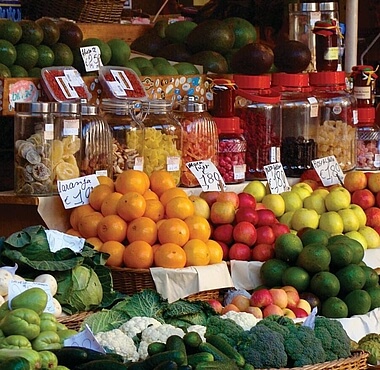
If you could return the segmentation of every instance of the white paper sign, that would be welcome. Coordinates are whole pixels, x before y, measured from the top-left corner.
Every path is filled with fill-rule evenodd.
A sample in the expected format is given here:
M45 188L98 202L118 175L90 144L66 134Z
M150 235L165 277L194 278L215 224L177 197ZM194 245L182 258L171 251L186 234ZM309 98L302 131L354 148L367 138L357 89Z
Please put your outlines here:
M88 199L90 194L92 190L95 186L99 185L99 181L96 175L95 174L68 180L61 181L57 181L58 192L63 203L65 209L74 208L89 203Z
M264 166L264 171L266 174L268 185L272 194L280 194L291 189L284 171L283 167L281 163L274 163L269 165Z
M70 337L64 340L64 346L70 346L86 348L90 349L95 350L102 353L106 353L102 346L98 343L90 328L89 328L87 324L83 331L81 331L77 334Z
M330 186L336 184L343 184L344 175L342 170L334 155L312 160L312 164L322 182L324 186Z
M100 48L98 46L94 45L95 46L80 47L80 50L81 54L84 64L86 72L97 71L99 70L102 65Z
M226 186L222 176L216 167L211 161L207 160L197 161L185 163L187 167L197 179L203 191L207 192L208 191L222 191L226 190Z
M70 248L74 253L79 253L83 250L86 239L71 235L55 230L45 230L49 246L49 250L54 253L64 248Z

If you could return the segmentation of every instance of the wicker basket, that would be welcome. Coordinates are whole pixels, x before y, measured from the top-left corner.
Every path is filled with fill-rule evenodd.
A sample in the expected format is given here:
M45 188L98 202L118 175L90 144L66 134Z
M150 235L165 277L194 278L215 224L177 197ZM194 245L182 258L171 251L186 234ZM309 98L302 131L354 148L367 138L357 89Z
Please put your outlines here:
M21 0L21 6L23 17L28 19L35 20L41 17L64 18L80 22L93 23L119 23L122 15L124 0L66 0L64 3L59 0Z
M155 284L149 269L137 269L127 268L111 267L110 269L112 274L113 282L113 288L120 292L128 295L132 295L144 289L151 289L156 290ZM191 300L202 300L217 299L219 296L219 289L214 289L193 294L185 298Z
M67 316L62 316L58 318L57 317L58 322L65 325L68 329L79 330L84 319L88 316L94 313L92 312L94 311L86 311Z

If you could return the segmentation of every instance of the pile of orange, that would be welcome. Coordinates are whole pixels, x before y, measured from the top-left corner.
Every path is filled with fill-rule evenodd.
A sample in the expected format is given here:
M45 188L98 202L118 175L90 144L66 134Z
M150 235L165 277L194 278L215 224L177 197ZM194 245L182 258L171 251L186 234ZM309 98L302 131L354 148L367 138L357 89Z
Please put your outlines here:
M153 266L168 268L181 268L187 266L202 266L221 262L223 255L222 247L215 241L210 239L211 229L208 219L196 214L193 202L184 190L176 186L175 180L170 172L164 171L155 171L149 177L144 172L130 169L125 171L118 176L115 181L105 176L98 176L100 184L93 189L89 197L89 204L83 205L73 209L70 215L70 228L67 233L85 238L95 249L109 254L106 264L110 266L146 269Z

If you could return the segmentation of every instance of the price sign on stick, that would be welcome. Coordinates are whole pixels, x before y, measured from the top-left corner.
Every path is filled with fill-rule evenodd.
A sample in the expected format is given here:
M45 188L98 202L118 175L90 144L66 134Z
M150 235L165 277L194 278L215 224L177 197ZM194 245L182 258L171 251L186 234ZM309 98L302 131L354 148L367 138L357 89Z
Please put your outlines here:
M86 72L97 71L99 70L102 65L100 48L98 46L94 45L95 46L91 46L81 47L80 50L81 54L84 64Z
M275 163L268 165L264 166L264 171L265 171L269 187L272 194L278 194L282 193L291 189L284 171L283 167L281 163Z
M202 161L197 161L185 163L187 167L197 179L203 191L223 191L227 188L220 173L216 167L212 162L208 160Z
M339 164L334 156L330 156L321 158L312 160L312 164L322 182L324 186L328 186L336 184L343 184L344 175L342 170Z

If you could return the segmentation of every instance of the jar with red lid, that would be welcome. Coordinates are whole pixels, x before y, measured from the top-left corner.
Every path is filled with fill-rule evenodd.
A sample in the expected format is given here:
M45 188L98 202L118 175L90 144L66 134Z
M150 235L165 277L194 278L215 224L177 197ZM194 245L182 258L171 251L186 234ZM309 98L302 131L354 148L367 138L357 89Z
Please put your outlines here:
M234 105L235 95L235 91L237 87L234 81L228 79L216 78L218 79L213 79L211 88L212 94L212 106L209 112L215 117L235 117L235 109Z
M318 130L316 139L317 145L317 157L320 158L334 155L343 172L355 169L357 159L356 150L356 137L357 111L356 100L347 90L346 75L344 71L327 71L325 72L317 72L309 74L310 84L313 88L313 92L320 103L320 110Z
M372 66L366 65L359 65L357 66L353 66L351 76L353 89L352 90L352 94L356 99L358 108L371 108L374 104L374 96L373 92L374 90L374 86L377 76Z
M234 117L214 117L214 119L218 128L219 136L218 169L225 183L228 184L240 183L245 181L245 175L246 169L245 158L247 147L246 141L243 135L243 131L240 126L240 118L236 116Z

